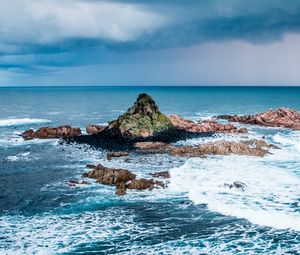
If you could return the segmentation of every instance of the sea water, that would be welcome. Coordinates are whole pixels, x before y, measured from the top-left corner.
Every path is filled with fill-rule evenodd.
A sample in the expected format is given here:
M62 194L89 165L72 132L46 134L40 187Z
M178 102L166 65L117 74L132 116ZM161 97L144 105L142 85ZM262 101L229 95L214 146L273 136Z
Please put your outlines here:
M105 151L92 149L88 146L61 144L58 139L25 141L19 136L25 129L68 124L85 129L86 124L105 124L127 110L141 92L149 93L156 101L161 111L167 114L175 113L196 121L222 114L250 114L284 106L300 111L300 88L286 87L101 87L54 87L32 88L0 88L0 254L300 254L300 132L286 129L246 126L249 130L248 135L221 135L178 142L178 145L204 143L214 140L239 140L265 137L267 141L279 147L263 158L247 156L210 156L206 158L185 158L156 155L133 156L128 164L122 157L107 161ZM71 179L81 179L86 165L90 163L129 169L139 177L148 178L150 172L171 171L167 189L147 191L129 191L126 196L116 197L114 187L93 183L86 186L71 187L66 183ZM223 183L232 183L239 180L247 185L245 191L225 188Z

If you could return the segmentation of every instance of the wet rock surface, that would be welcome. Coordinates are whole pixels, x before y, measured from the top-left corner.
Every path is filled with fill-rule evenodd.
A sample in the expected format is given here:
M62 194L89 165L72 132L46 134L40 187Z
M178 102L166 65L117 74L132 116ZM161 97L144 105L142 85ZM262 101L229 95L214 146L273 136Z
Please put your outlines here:
M268 148L277 148L276 146L268 144L262 140L247 140L245 141L236 142L230 141L220 141L212 142L195 146L182 146L180 147L162 143L152 143L144 142L136 143L135 146L143 151L147 151L153 153L167 153L174 156L200 157L208 155L227 155L234 154L239 155L258 156L262 157L268 153Z
M92 170L83 174L83 177L91 178L95 179L99 183L107 185L112 185L116 186L116 195L125 195L127 189L144 190L148 189L152 189L158 187L164 188L165 187L164 183L160 181L156 181L152 179L136 179L136 175L125 169L117 169L104 167L104 166L100 164L98 165L88 165L85 167L92 169Z
M151 175L151 176L156 178L160 177L165 178L170 178L170 173L167 171L163 171L161 172L157 172L149 174Z
M300 130L300 114L296 111L286 108L280 108L276 110L275 111L271 110L262 113L258 113L254 115L241 115L243 116L235 115L222 115L216 117L219 119L225 119L231 122L239 122L241 123L257 125L269 127L281 127L288 128L296 130Z
M22 137L26 140L39 139L44 139L63 138L81 136L81 132L80 128L74 128L68 125L64 125L66 126L52 127L43 127L35 131L31 129L26 131L22 133Z

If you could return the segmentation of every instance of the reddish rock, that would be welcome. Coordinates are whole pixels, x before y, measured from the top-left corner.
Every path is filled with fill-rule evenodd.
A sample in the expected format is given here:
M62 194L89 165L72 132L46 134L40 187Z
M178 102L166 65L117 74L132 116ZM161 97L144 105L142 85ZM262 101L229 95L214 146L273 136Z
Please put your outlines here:
M109 185L116 185L116 195L126 195L126 189L134 189L139 190L152 189L158 187L165 187L164 183L160 181L154 181L153 179L147 180L149 179L136 179L136 175L125 169L120 169L108 168L103 166L99 164L100 165L87 165L87 168L93 169L92 170L83 174L83 177L86 177L96 179L98 183Z
M170 115L168 117L174 126L178 128L178 129L182 129L191 132L211 132L232 133L237 133L239 132L244 133L248 131L244 128L241 130L236 128L234 125L230 124L221 124L214 120L209 120L203 121L196 123L190 120L185 119L177 115Z
M171 146L167 144L162 142L138 142L134 144L134 147L141 150L154 151L158 152L159 151L165 151Z
M150 189L150 190L156 187L160 187L164 188L165 187L164 183L159 181L154 181L153 179L147 180L149 179L137 179L133 180L126 185L126 188L131 189L141 190Z
M228 155L233 154L240 155L257 156L261 157L267 154L268 152L267 148L276 148L276 146L267 144L266 142L259 140L250 140L246 141L235 142L229 141L219 141L200 145L192 147L193 146L174 147L168 152L172 155L196 157L207 155Z
M87 168L91 168L94 169L82 175L85 177L92 178L97 180L97 182L104 184L111 185L115 185L118 183L123 182L125 183L136 178L136 175L125 169L117 169L104 167L104 166L100 164L96 166L91 165L87 165Z
M31 129L26 131L22 134L22 136L25 140L29 140L37 138L38 139L43 139L62 138L80 136L81 132L80 128L73 128L68 125L64 125L66 126L52 127L43 127L35 131Z
M251 124L264 126L269 127L281 127L290 128L296 130L300 130L300 114L296 111L286 108L280 108L276 110L275 111L271 110L262 113L258 113L254 115L245 115L241 116L237 115L223 115L216 117L220 119L225 119L231 122L238 122L247 124Z
M105 126L97 125L88 125L87 127L86 125L86 130L87 134L92 135L96 135L102 132L105 128Z

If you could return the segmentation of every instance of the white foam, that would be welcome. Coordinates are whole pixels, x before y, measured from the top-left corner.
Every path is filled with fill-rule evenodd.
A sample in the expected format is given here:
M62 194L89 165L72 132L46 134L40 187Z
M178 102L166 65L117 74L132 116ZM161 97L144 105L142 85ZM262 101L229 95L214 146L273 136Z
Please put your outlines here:
M14 126L30 124L48 123L52 121L46 119L28 118L10 118L8 119L0 119L0 127L10 126Z
M298 148L300 143L300 134L293 132L289 134L276 134L273 138L282 149L276 150L272 150L272 155L261 158L242 156L220 156L210 157L206 159L190 159L181 167L172 169L169 189L174 192L182 192L187 193L188 197L195 203L207 204L208 208L212 211L218 212L224 215L228 215L246 219L255 224L272 227L278 229L287 229L300 230L300 214L295 209L299 208L300 184L300 161ZM232 183L238 181L244 182L247 186L245 192L238 190L225 188L223 183Z

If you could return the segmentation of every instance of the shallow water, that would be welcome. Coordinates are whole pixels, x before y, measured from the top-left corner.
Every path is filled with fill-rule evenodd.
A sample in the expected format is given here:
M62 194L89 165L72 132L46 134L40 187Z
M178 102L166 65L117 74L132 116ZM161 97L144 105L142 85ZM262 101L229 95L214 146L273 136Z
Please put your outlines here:
M150 93L165 114L175 113L196 120L227 113L249 114L283 106L300 111L300 88L236 88L126 87L78 88L0 88L0 195L0 254L186 254L300 254L300 132L283 129L249 126L248 138L266 137L267 141L281 148L262 158L243 156L216 156L189 159L158 155L141 155L133 157L131 163L125 163L123 157L107 161L105 151L91 149L87 146L63 145L58 140L24 141L18 135L29 128L67 124L84 128L86 124L104 123L116 117L130 106L140 92ZM115 197L114 188L94 183L81 187L69 187L66 182L71 179L80 179L87 163L102 163L106 166L128 168L141 177L149 178L149 172L170 170L171 175L167 189L141 192L131 191L124 197ZM219 139L234 140L247 139L243 136L227 135L217 135L212 137L178 142L178 144L197 144ZM238 180L247 184L245 192L224 187L223 183L231 183Z

